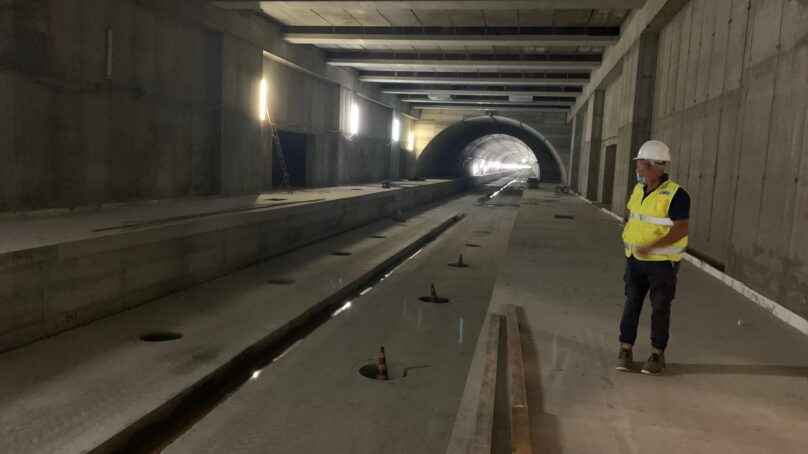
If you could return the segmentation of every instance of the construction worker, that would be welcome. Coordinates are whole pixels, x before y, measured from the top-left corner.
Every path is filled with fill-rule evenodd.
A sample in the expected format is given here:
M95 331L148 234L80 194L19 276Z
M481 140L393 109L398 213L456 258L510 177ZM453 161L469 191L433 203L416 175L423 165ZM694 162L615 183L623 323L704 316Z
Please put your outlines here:
M666 164L671 161L670 149L662 141L650 140L642 145L635 160L637 181L627 205L628 211L627 222L622 235L627 263L624 277L626 299L620 327L620 346L617 370L630 371L634 365L632 351L636 338L639 319L646 294L650 292L650 298L652 307L651 354L640 372L652 375L660 373L665 367L664 352L668 344L671 307L675 295L678 269L688 242L688 227L690 199L686 191L670 179L665 172Z

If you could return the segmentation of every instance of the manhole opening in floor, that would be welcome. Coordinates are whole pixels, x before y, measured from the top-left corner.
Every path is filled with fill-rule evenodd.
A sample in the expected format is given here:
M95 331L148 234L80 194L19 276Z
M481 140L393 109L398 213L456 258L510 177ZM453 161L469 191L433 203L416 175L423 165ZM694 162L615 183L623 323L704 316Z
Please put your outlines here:
M274 201L285 201L289 199L284 198L267 198L263 200Z
M140 336L140 340L146 342L163 342L176 340L182 338L183 334L175 332L150 332L152 333L147 333Z
M575 219L575 216L569 215L555 215L555 218L560 219Z
M482 246L479 244L472 243L468 243L464 245L467 247L478 248Z
M386 236L382 235L371 235L370 238L382 239L387 238Z
M347 251L334 251L336 252L332 252L331 255L340 256L347 256L352 255L352 253Z
M426 296L422 296L424 297L419 297L419 300L423 302L440 304L443 303L448 303L449 299L448 298L438 297Z
M394 381L402 379L407 376L407 370L395 363L388 361L386 365L388 376L388 380L379 377L378 370L378 363L370 363L363 366L359 369L359 373L364 377L376 381Z
M286 285L293 284L295 281L291 279L285 278L273 278L267 280L267 283L277 285Z

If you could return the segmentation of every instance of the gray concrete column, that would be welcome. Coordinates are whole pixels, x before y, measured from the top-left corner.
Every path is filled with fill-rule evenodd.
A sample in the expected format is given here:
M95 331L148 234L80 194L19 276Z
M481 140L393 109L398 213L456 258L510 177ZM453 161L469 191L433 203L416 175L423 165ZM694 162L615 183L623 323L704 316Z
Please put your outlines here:
M588 153L588 168L586 169L587 177L585 197L590 200L597 200L598 192L599 175L601 156L601 144L603 123L605 90L599 89L594 92L589 102L587 117L589 118L588 130L585 138L584 147Z
M582 149L582 139L583 129L585 122L585 110L580 110L573 119L571 144L570 165L568 168L568 179L570 187L574 190L580 192L579 177Z
M626 190L623 194L627 198L618 200L625 203L636 182L633 159L642 143L651 139L656 68L659 40L658 32L645 32L641 37L638 43L639 49L638 61L636 69L636 82L631 129L630 144L627 156L623 156L623 160L619 165L626 165L628 169L627 175L622 178L626 185L622 188L616 184L615 191ZM615 202L620 197L620 193L615 193Z

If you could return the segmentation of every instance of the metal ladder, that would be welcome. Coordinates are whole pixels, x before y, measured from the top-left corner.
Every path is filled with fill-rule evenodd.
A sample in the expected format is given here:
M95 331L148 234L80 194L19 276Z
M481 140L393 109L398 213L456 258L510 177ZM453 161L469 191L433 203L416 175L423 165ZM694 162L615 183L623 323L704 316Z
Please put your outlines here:
M267 107L265 114L267 120L267 124L262 125L263 134L265 135L268 127L270 132L272 141L277 152L278 159L283 176L282 187L290 193L293 193L292 189L290 176L277 131L273 120ZM265 136L263 141L267 140Z

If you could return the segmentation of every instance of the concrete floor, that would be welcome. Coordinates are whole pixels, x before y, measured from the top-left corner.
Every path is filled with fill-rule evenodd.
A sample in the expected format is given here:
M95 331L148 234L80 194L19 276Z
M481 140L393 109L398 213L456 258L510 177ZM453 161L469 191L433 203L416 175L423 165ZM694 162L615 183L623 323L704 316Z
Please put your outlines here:
M379 184L374 184L305 189L296 189L291 195L285 191L266 192L241 196L167 200L115 204L102 207L86 207L73 210L48 210L18 213L3 213L0 217L0 236L5 240L0 243L0 254L118 234L144 226L151 226L180 218L202 217L251 210L272 210L291 205L334 200L382 192L388 192L403 188L421 186L443 181L432 179L425 181L393 181L393 188L385 189Z
M526 191L492 298L491 311L508 302L522 307L523 352L526 360L529 405L535 452L548 453L804 453L808 438L808 339L725 285L685 261L680 270L677 297L673 304L671 338L667 353L668 367L663 376L649 377L637 371L650 352L650 304L644 309L635 355L636 373L614 371L618 345L618 328L623 302L621 223L575 196L560 196L544 191ZM575 219L556 219L555 214L573 215Z
M577 197L528 189L520 200L504 192L492 202L500 207L480 206L470 194L413 214L405 224L381 221L151 303L0 356L0 452L83 452L99 445L214 371L239 352L274 333L334 291L350 284L458 211L470 214L384 280L265 369L168 447L167 452L445 452L472 361L480 355L477 336L485 313L509 302L520 306L534 451L541 453L693 452L698 453L802 453L808 438L808 338L687 262L682 265L674 309L667 371L659 378L615 371L618 325L623 303L621 223ZM384 384L360 377L358 367L373 362L379 345L385 345L393 372L410 367L405 379ZM159 329L183 331L181 341L147 345L136 339L142 332ZM433 280L452 303L433 306L417 301ZM638 367L648 353L649 312L645 311L635 352ZM471 268L460 270L445 266L462 251ZM266 285L267 278L294 278L290 286ZM351 249L350 257L327 256L329 251ZM367 237L376 234L388 236L383 241Z
M466 205L467 217L406 262L371 291L353 302L351 308L313 333L280 360L263 369L255 380L248 383L167 449L171 453L241 453L262 452L285 453L438 453L446 450L468 370L500 263L516 213L521 191L506 190L483 206ZM357 369L366 364L375 364L379 345L384 345L394 371L408 369L407 377L386 383L361 377ZM451 299L447 304L423 303L417 297L427 295L433 281L440 295ZM448 268L447 263L456 261L461 252L470 268Z
M251 346L277 338L305 313L323 305L333 294L363 283L369 274L384 268L385 263L456 214L474 207L479 194L469 194L410 212L406 223L383 220L275 258L244 270L168 296L139 307L0 355L0 452L85 452L97 447L133 425L152 419L152 412L221 368L234 357ZM137 338L145 332L166 330L184 333L183 339L162 343L144 343ZM491 271L485 297L481 296L479 312L483 313L494 281ZM353 374L354 362L366 356L373 356L378 345L373 345L352 361L349 368ZM286 278L295 281L289 285L268 284L267 279ZM352 256L332 256L330 251L352 251ZM475 336L471 319L467 336ZM428 285L421 284L418 291L428 292ZM505 237L501 237L499 251L503 251ZM515 208L505 208L512 213L511 222L515 216ZM482 211L494 211L487 207L475 207ZM394 345L390 354L399 355ZM387 238L370 238L373 234ZM466 372L458 374L461 381Z

